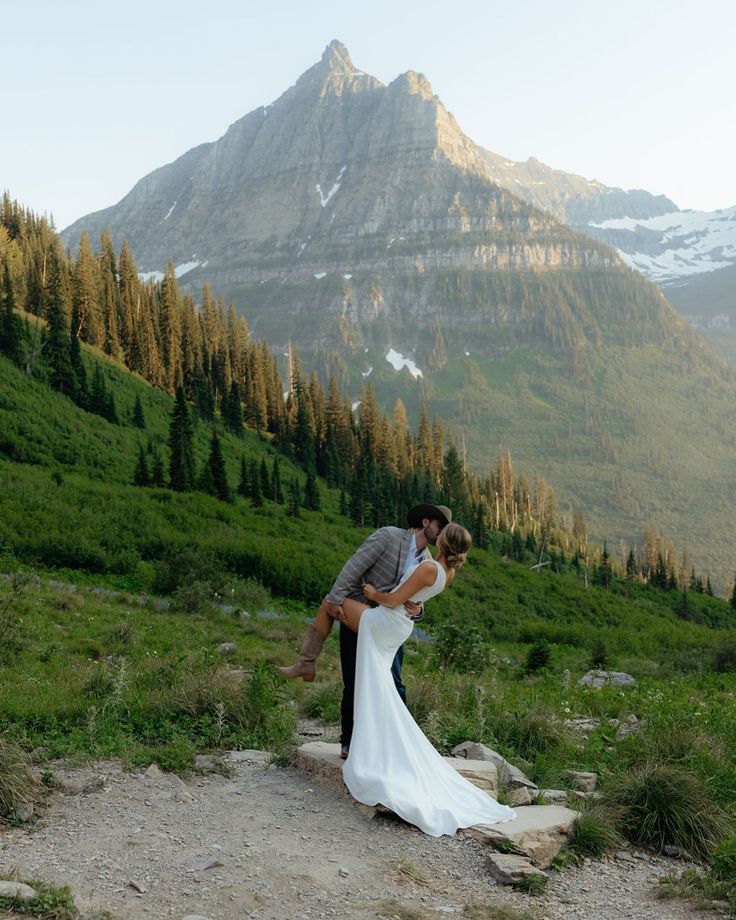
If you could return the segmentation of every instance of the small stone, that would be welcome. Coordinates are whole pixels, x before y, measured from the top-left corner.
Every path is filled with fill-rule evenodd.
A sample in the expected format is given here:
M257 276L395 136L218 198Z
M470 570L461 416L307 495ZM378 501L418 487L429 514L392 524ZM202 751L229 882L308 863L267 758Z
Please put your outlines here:
M597 774L592 772L584 772L568 770L563 774L573 787L583 792L589 793L595 791L597 783Z
M144 773L145 778L158 778L163 774L159 767L156 763L151 763Z
M492 876L497 882L507 885L515 885L531 877L539 877L547 880L548 876L532 864L531 860L527 857L504 853L492 853L487 858L487 866Z
M198 867L199 871L207 871L216 868L223 867L224 863L216 859L208 859Z
M218 644L217 650L221 655L225 656L230 655L235 652L236 648L236 643L229 641Z
M191 803L195 801L194 796L182 785L177 790L174 797L176 802L183 803Z
M23 901L27 901L34 900L37 896L37 892L32 887L20 882L6 881L0 881L0 897L13 898Z
M531 804L533 800L533 796L531 791L527 786L523 786L509 790L506 797L507 799L507 804L512 807L526 806Z
M615 854L615 858L622 861L631 862L637 862L636 857L631 853L627 851L617 851Z
M146 888L142 884L135 880L129 880L128 886L138 893L143 894L146 892Z
M342 867L338 869L338 873L341 877L346 878L349 876L349 872L346 868Z
M194 768L198 770L209 772L217 769L222 766L222 758L214 755L196 755L194 759Z

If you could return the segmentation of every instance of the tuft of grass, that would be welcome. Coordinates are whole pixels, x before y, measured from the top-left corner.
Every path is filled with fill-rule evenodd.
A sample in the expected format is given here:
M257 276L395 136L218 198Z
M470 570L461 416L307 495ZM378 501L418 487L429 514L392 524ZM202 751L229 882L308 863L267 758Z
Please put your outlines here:
M430 882L428 875L423 869L412 862L403 858L399 860L398 869L399 876L403 879L408 880L417 885L423 887L429 886Z
M613 818L598 808L592 807L579 815L573 823L568 843L568 849L579 856L601 857L605 852L617 846L620 841L620 837Z
M683 898L691 901L695 910L705 910L713 908L715 902L726 902L730 905L732 913L736 911L736 884L719 879L712 873L702 873L692 868L688 868L679 873L670 873L660 877L657 898L664 899Z
M37 897L30 901L26 901L13 897L0 897L0 909L10 912L14 915L23 915L30 916L39 920L79 920L80 916L68 887L56 887L37 880L23 880L23 882L33 888L37 893ZM112 920L112 915L104 911L95 914L94 920Z
M698 773L684 766L649 761L613 775L605 786L605 802L621 809L620 827L627 838L637 846L652 848L659 852L667 845L679 846L701 859L707 858L721 840L728 837L733 828L733 817L713 799Z
M324 723L331 724L339 723L341 718L341 708L342 686L338 681L331 680L314 685L303 704L303 711L307 717L321 719Z
M525 876L512 886L516 889L522 891L532 896L540 896L546 891L547 885L549 880L547 876L541 873L537 873Z
M29 758L18 746L5 737L0 736L0 818L12 819L18 806L30 802L38 790L38 783L31 770Z
M428 920L428 914L417 908L402 904L394 899L382 901L378 907L378 916L387 920Z

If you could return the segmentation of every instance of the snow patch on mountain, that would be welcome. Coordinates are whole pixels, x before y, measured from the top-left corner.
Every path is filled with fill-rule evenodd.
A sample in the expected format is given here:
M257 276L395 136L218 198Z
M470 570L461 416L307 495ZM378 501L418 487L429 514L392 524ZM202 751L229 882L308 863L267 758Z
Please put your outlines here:
M687 210L669 213L647 219L617 218L597 223L590 222L589 226L610 234L609 240L618 250L624 262L659 284L673 284L692 276L728 267L736 262L736 207L709 212Z
M423 373L410 358L404 356L391 348L385 356L386 360L390 363L395 370L399 371L405 367L409 370L410 374L416 379L423 377Z

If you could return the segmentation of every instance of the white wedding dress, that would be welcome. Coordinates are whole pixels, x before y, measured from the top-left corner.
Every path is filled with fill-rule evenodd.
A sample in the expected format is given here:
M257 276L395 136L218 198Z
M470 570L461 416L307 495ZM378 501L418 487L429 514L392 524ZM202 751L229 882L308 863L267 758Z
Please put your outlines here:
M382 804L429 835L454 834L458 829L480 824L494 824L509 821L517 817L511 808L502 805L461 776L438 752L424 735L397 693L390 669L396 650L411 634L414 622L404 614L404 607L392 608L379 606L365 611L361 618L358 633L353 736L343 772L345 783L356 800L368 805ZM437 572L434 584L419 590L411 600L425 601L442 591L445 585L445 570L433 559Z

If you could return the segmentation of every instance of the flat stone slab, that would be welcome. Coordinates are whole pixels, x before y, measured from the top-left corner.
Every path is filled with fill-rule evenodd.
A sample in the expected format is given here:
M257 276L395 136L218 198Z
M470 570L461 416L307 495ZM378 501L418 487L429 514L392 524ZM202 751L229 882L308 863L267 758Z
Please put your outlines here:
M343 785L342 772L343 761L340 757L340 744L316 741L306 743L297 749L293 758L294 764L301 770L326 781L336 787ZM470 782L495 797L497 796L498 779L497 768L492 762L471 760L465 758L445 757L446 761Z
M578 812L564 806L558 805L532 806L516 807L516 819L502 824L492 825L476 825L462 832L497 849L511 850L517 854L528 857L538 867L545 868L549 866L556 855L568 839L573 822L578 816Z

